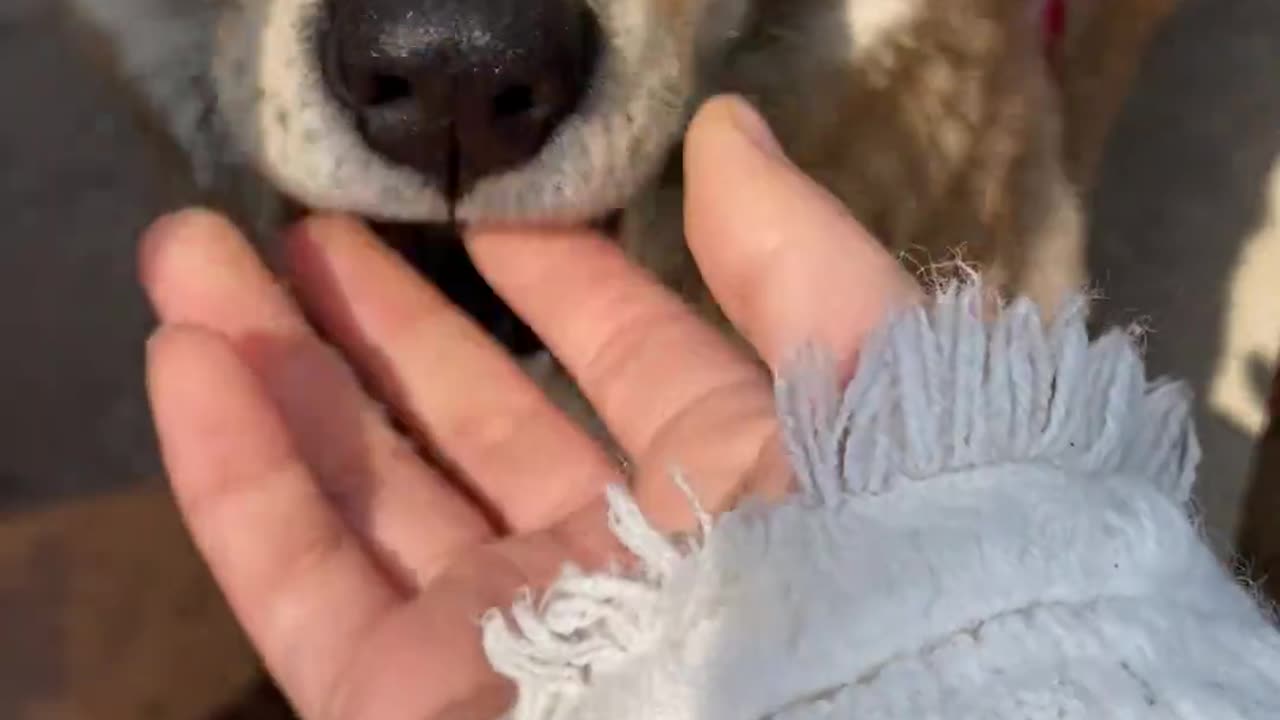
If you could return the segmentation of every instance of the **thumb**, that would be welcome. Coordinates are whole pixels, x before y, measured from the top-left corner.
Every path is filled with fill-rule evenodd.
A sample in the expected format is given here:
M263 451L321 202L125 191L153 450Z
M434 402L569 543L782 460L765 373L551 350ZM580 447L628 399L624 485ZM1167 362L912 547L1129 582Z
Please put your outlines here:
M685 144L686 226L690 248L708 286L725 314L775 372L805 344L814 343L831 351L840 369L847 374L865 337L891 311L921 298L921 288L893 256L850 215L843 204L790 163L762 117L741 99L720 96L704 105L693 121Z

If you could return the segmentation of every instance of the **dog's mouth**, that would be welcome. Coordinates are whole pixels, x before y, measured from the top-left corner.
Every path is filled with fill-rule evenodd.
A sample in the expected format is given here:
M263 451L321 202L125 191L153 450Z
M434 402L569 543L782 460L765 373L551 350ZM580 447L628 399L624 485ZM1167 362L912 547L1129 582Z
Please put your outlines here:
M546 346L533 330L499 297L476 268L462 241L462 227L456 222L430 223L401 223L365 218L366 223L385 244L398 254L426 280L439 289L453 304L470 317L500 345L516 358L527 358L544 350ZM583 224L611 238L616 238L621 225L623 211L615 210L595 220ZM312 209L294 199L287 199L284 211L285 220L298 220Z
M541 351L546 347L536 334L492 289L474 265L461 240L461 229L455 224L433 225L388 223L372 221L371 228L425 278L436 286L448 299L469 316L510 353L517 357L528 357ZM621 217L621 212L614 212L589 225L612 237L616 235Z

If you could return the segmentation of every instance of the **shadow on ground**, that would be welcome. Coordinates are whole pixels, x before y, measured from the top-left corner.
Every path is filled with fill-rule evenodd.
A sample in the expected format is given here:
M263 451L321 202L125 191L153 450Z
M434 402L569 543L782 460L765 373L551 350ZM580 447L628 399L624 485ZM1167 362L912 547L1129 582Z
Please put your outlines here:
M1152 331L1146 338L1152 371L1187 379L1197 393L1197 419L1206 455L1199 498L1216 542L1226 542L1239 505L1254 439L1208 403L1209 385L1218 366L1228 313L1229 286L1246 243L1259 232L1278 234L1280 229L1260 227L1269 221L1271 176L1280 150L1280 4L1270 0L1188 0L1155 40L1137 85L1110 138L1099 184L1091 200L1091 269L1106 296L1102 318L1109 323L1139 320ZM1260 403L1268 380L1264 372L1256 390Z

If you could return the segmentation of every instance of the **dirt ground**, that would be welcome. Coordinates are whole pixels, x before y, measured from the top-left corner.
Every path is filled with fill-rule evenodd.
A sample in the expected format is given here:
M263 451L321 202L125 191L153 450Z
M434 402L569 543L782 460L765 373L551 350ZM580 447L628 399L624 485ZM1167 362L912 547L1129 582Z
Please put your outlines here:
M191 197L169 158L144 136L128 108L71 50L48 0L3 0L0 11L0 259L0 399L0 717L21 720L200 720L250 679L251 657L188 544L160 483L141 385L142 341L150 320L133 281L133 236L150 217ZM1105 320L1143 322L1153 371L1187 378L1197 393L1201 435L1206 454L1199 497L1216 540L1229 538L1280 335L1280 213L1276 158L1280 148L1280 3L1273 0L1190 0L1158 36L1108 146L1092 201L1093 274L1106 295Z

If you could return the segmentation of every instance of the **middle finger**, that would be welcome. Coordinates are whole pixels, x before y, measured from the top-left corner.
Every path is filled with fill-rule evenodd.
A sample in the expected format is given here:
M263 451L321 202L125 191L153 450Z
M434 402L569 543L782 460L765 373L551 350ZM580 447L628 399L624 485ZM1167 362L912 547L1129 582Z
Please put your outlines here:
M745 472L777 431L771 387L762 368L653 277L629 261L617 246L594 234L582 232L489 231L475 234L467 243L478 267L494 287L546 342L572 375L621 447L634 459L641 473L635 486L641 501L661 525L685 523L687 503L669 476L676 468L685 474L705 507L714 510L725 506L741 489Z

